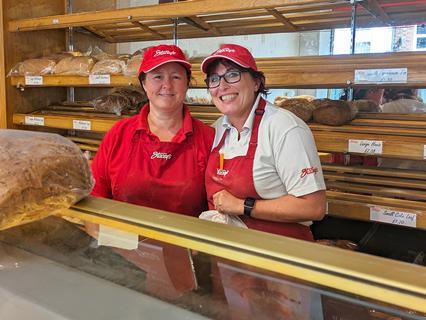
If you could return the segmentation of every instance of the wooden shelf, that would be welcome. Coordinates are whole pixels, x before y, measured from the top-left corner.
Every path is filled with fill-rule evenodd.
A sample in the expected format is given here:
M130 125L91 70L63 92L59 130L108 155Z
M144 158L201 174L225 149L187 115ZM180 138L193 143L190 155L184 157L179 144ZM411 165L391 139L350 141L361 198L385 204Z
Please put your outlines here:
M350 193L334 191L327 191L328 213L331 216L335 216L343 218L358 220L371 221L371 210L373 207L387 209L390 211L403 212L413 214L416 216L416 228L422 229L426 229L426 207L425 202L408 200L394 199L385 197L362 195L354 193Z
M219 36L306 31L346 27L350 27L351 7L350 1L340 0L317 1L309 0L270 0L266 1L228 0L195 0L130 8L51 16L11 21L8 28L10 32L66 28L71 27L80 27L110 42L121 42L159 40L171 39L173 35L173 19L178 17L178 35L180 39ZM362 27L370 27L413 24L425 22L426 8L424 0L418 0L407 2L396 0L369 0L360 2L359 9L357 13L357 26Z
M354 85L354 87L360 86L365 87L389 86L408 87L426 87L426 57L425 53L410 52L408 53L392 53L323 56L268 58L261 58L257 59L258 68L265 73L267 86L273 88L324 88L347 87L349 83L354 83L354 74L356 69L375 69L408 68L408 76L407 83L395 84L384 84ZM45 75L42 87L48 86L77 87L96 86L90 85L88 76L75 76ZM111 79L111 83L107 85L96 85L106 87L125 86L132 85L139 86L139 82L136 76L113 75ZM190 87L199 88L205 88L205 76L200 70L200 59L191 60L193 67L193 79ZM25 87L25 78L21 76L14 76L10 79L12 86Z
M15 113L13 116L13 124L18 125L33 125L28 123L34 123L34 120L29 122L28 117L34 117L38 119L43 119L43 126L48 127L64 129L76 129L76 123L75 125L74 120L81 121L78 125L82 126L82 121L86 125L90 125L90 129L83 131L106 132L119 120L123 118L116 116L106 117L102 118L97 115L81 115L77 114L73 115L55 114L41 113L35 112L30 114L25 114Z

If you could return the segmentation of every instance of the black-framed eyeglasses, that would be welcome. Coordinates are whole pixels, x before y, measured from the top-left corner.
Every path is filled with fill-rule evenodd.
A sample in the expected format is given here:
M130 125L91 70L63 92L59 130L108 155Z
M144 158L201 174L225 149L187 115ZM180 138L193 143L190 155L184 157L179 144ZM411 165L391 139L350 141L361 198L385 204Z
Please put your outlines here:
M241 79L241 75L242 71L236 70L230 70L223 74L224 75L213 74L209 76L205 79L205 82L208 88L214 88L218 87L222 78L228 83L230 84L239 82Z

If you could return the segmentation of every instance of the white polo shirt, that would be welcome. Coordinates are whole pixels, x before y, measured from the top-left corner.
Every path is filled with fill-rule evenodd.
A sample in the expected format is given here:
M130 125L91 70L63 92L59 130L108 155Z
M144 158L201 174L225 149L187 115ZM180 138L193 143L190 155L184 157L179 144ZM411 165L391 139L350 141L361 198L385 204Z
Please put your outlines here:
M296 197L312 193L319 190L326 190L320 162L313 136L308 126L292 113L267 102L258 133L258 145L255 154L253 168L254 188L262 199L274 199L289 194L296 196ZM213 148L218 145L225 131L229 128L224 144L220 150L224 155L226 167L226 159L231 159L237 156L246 156L252 131L255 110L260 98L259 94L249 116L244 125L239 139L237 129L230 124L227 116L223 116L216 121L214 125L216 132Z

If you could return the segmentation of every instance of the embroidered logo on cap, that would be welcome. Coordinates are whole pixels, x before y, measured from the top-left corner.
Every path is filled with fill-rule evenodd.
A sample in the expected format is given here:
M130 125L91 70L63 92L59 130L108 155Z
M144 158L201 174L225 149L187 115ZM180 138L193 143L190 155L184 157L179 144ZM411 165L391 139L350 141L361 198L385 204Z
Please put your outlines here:
M176 55L176 52L175 51L165 50L156 50L155 55L154 53L154 57L158 56L167 55L172 55L172 56Z
M155 150L151 156L151 159L156 159L154 158L169 160L170 158L171 160L172 154L158 152L156 151Z
M224 48L219 49L215 52L218 53L226 52L235 53L236 51L236 50L229 48L226 47Z
M221 169L218 168L217 171L217 175L222 176L226 176L228 174L229 170Z
M302 169L301 173L300 178L304 178L306 175L310 174L314 174L318 172L318 168L316 167L310 167Z

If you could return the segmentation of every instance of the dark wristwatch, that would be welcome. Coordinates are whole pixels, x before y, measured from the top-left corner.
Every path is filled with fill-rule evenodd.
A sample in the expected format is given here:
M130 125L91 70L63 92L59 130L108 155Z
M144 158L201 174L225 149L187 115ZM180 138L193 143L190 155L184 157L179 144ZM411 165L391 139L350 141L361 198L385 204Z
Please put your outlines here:
M244 215L250 217L251 217L251 213L254 206L256 200L253 198L249 197L245 199L244 204Z

